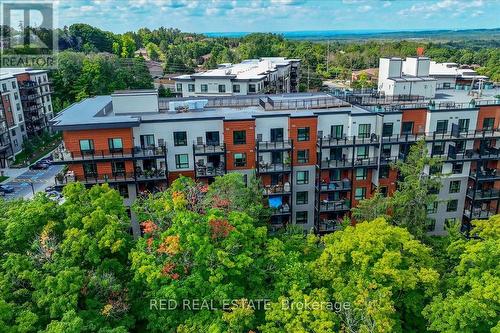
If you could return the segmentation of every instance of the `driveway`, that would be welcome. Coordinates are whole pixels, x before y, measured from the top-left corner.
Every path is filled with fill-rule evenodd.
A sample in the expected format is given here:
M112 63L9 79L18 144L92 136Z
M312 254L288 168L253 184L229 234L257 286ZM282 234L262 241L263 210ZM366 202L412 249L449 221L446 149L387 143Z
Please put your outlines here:
M51 165L47 170L28 170L18 175L13 179L9 179L2 184L12 185L16 190L12 193L7 193L3 199L23 198L28 199L33 197L33 192L31 184L33 184L34 192L44 191L47 186L54 185L55 175L61 171L63 167L62 165Z

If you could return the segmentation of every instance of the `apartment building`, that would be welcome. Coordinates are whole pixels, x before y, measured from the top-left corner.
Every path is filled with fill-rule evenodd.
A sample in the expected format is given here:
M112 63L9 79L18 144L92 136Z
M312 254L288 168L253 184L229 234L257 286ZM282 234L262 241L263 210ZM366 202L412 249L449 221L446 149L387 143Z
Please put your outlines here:
M9 160L22 150L23 141L40 134L47 129L48 123L53 115L51 96L51 89L46 70L34 70L27 68L2 68L0 72L0 92L1 96L0 111L0 167L6 167Z
M161 190L181 174L209 184L217 176L232 172L242 173L247 181L254 177L260 177L263 192L273 213L270 223L273 228L279 228L286 224L297 224L321 234L333 231L339 226L339 222L360 200L370 197L377 188L388 196L396 189L397 173L390 168L390 163L404 158L415 141L423 137L427 142L429 153L444 159L442 170L426 170L427 174L443 173L443 185L438 194L440 199L435 207L429 207L430 233L443 234L446 221L453 219L462 220L466 229L471 219L484 218L498 212L500 179L497 173L499 154L500 101L494 97L498 90L471 103L466 91L453 91L432 103L404 103L385 105L352 104L332 93L308 94L290 94L216 98L158 99L157 91L119 91L109 96L100 96L84 100L69 107L51 121L53 128L63 132L64 146L54 154L55 163L68 164L69 172L56 178L57 186L63 186L69 182L79 181L89 186L106 182L117 188L129 206L141 192ZM133 232L140 233L136 223Z
M436 85L437 89L472 89L476 87L489 88L490 84L487 76L478 74L475 70L467 66L460 66L455 63L438 63L430 60L429 75L437 80Z
M253 59L245 60L238 64L225 63L219 65L217 69L191 74L178 76L174 78L176 85L176 93L184 97L225 96L248 95L252 94L273 93L291 93L299 91L299 77L300 59L288 59L280 57L266 57L268 58Z

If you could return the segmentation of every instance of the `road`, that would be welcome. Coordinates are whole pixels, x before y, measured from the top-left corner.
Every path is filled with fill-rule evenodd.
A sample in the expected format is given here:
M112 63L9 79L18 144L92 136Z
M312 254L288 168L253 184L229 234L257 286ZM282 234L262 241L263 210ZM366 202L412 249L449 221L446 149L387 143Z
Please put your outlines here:
M5 195L4 199L22 198L28 199L33 197L33 193L31 185L32 182L35 192L44 191L46 187L54 184L55 175L61 171L63 167L62 165L51 165L48 169L44 170L29 170L23 173L12 180L8 180L5 184L13 186L16 190L12 193L9 193Z

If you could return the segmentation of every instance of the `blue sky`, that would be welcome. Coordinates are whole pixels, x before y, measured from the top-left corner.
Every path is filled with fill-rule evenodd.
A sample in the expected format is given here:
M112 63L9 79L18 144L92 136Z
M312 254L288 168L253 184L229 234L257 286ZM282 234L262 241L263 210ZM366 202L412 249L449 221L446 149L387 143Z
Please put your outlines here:
M117 33L135 30L141 27L156 28L161 26L178 28L190 32L245 32L315 30L406 30L495 28L499 27L500 1L494 0L360 0L207 0L200 1L189 0L54 0L58 5L60 27L76 23L86 23Z

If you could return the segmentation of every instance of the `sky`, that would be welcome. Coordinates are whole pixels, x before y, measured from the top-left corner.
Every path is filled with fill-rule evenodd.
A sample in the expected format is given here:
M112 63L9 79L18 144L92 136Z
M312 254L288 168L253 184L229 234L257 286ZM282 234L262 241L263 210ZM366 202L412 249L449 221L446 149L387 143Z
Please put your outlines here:
M137 30L142 27L153 29L161 26L177 28L187 32L267 32L321 30L413 30L497 28L499 28L500 0L318 0L205 0L201 1L189 0L52 0L58 4L59 26L70 25L74 23L87 23L105 30L121 33Z

